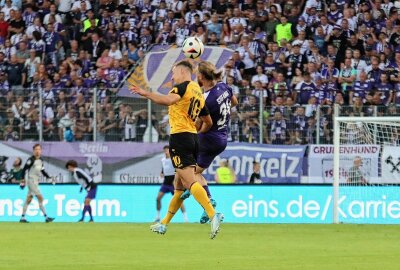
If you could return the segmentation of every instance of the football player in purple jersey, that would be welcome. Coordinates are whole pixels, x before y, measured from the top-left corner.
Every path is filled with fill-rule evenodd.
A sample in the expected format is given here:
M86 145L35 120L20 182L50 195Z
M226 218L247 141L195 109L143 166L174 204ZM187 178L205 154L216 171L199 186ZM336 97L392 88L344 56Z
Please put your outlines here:
M202 174L203 171L208 168L216 156L217 156L224 151L227 145L228 137L228 124L229 124L231 108L238 104L237 98L233 95L232 90L229 86L221 81L221 72L217 72L216 68L211 62L203 61L198 64L197 78L199 85L203 88L206 105L209 110L214 125L205 133L199 133L199 153L197 158L196 179L203 187L206 191L214 208L216 205L215 199L211 199L211 195L206 181ZM200 220L200 223L207 223L209 219L206 213L203 213ZM190 192L187 190L181 195L181 199L185 199L190 196ZM202 122L199 119L196 124L197 126L197 131L201 129Z

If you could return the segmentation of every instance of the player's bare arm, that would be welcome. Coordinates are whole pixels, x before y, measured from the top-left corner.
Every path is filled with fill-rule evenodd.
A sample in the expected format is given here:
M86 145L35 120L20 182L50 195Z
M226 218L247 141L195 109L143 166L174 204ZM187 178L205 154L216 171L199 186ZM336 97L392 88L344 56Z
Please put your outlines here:
M168 106L172 105L179 101L181 98L178 94L170 93L167 95L163 95L156 93L147 91L137 86L132 86L130 90L132 94L138 94L158 104Z
M231 98L231 108L232 108L238 105L239 101L238 103L237 97L233 95Z

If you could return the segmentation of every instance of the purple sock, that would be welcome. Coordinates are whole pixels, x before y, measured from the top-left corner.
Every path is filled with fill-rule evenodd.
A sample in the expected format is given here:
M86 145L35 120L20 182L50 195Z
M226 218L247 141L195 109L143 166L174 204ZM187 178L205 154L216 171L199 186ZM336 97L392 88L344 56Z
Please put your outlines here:
M211 194L207 185L202 186L203 188L206 192L208 197L211 198Z
M85 216L87 210L88 210L87 206L84 206L82 213L82 218L81 219L83 220Z
M93 220L92 211L92 209L90 205L88 205L87 208L87 210L90 216L90 219Z

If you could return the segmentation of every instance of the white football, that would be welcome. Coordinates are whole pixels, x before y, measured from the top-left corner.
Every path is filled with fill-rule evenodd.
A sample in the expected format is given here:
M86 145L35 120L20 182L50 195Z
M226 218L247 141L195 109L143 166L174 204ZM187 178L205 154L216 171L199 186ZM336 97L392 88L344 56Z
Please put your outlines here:
M182 51L187 58L195 59L199 57L204 51L204 47L203 43L199 38L195 37L188 37L183 43L182 47Z

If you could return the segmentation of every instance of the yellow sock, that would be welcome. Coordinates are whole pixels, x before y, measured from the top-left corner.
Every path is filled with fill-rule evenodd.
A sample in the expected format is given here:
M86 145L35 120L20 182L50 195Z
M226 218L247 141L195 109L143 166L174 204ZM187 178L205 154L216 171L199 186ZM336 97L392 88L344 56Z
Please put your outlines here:
M171 200L169 206L168 211L166 215L161 222L161 223L165 225L169 224L171 220L174 216L175 214L180 208L183 202L184 201L180 199L180 197L183 192L184 191L179 190L175 190L174 195Z
M206 192L202 186L197 182L196 182L191 186L190 191L193 196L199 203L204 209L208 216L209 216L210 220L214 217L215 213L215 210L211 204Z

